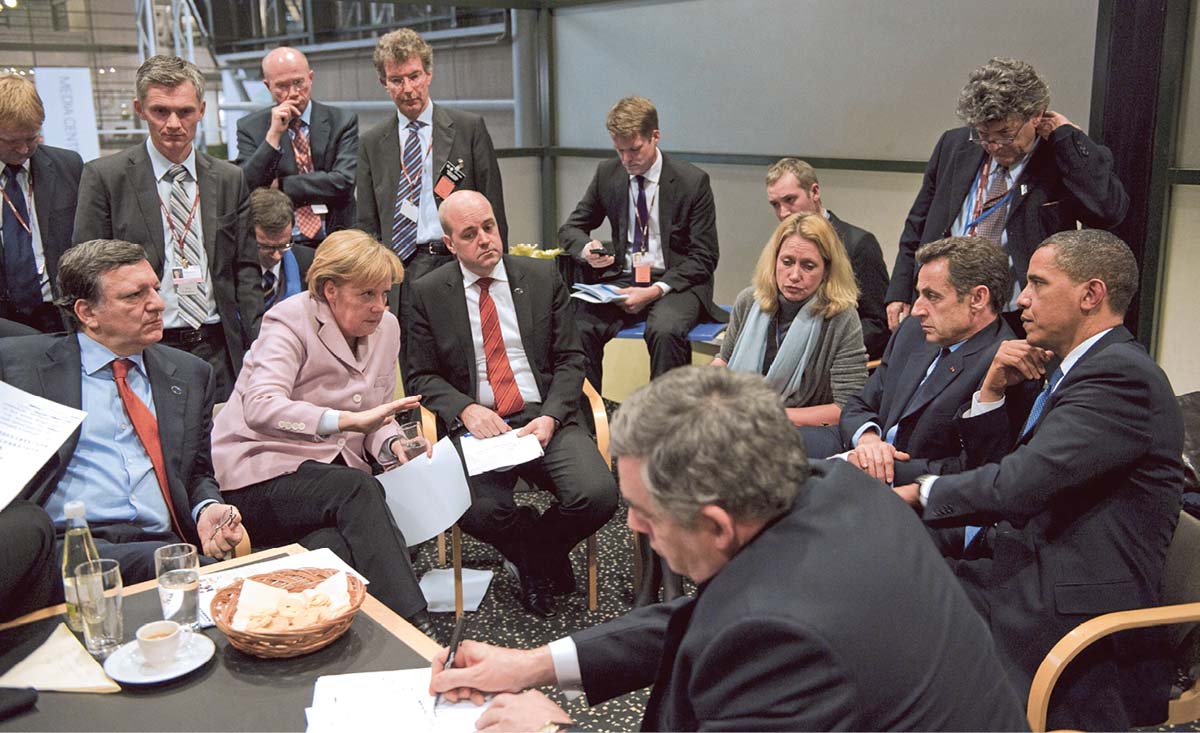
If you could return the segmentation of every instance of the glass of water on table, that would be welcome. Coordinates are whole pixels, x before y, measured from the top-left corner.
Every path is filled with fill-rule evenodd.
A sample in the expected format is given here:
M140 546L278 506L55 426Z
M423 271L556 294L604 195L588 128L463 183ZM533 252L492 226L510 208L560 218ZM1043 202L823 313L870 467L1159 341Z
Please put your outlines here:
M199 564L197 548L193 544L180 543L163 546L155 550L154 555L159 597L164 620L169 620L194 629L198 627L198 592Z

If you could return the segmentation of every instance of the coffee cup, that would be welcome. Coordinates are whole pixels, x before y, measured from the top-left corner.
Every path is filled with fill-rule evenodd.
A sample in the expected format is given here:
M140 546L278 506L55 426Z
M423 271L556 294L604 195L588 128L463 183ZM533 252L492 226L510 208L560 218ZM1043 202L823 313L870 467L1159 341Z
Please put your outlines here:
M191 629L172 621L164 620L144 624L137 630L136 637L139 650L146 663L152 666L159 666L169 663L176 658L179 648L190 639Z

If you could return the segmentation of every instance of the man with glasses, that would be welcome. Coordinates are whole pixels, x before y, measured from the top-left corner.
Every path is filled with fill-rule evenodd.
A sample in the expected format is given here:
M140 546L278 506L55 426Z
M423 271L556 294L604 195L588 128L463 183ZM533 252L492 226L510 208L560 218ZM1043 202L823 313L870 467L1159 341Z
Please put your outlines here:
M267 54L262 63L263 80L276 105L241 118L237 123L238 164L244 171L249 189L270 186L285 192L297 209L289 241L316 246L331 232L353 227L355 219L355 169L358 146L358 123L356 114L311 100L313 73L305 56L295 48L279 47Z
M0 318L19 322L42 332L62 331L63 322L53 302L55 282L59 258L71 244L75 205L83 163L77 152L40 144L45 115L43 105L33 83L25 77L11 74L0 76L0 153L2 188L2 256L0 260Z
M1077 220L1088 227L1110 229L1124 220L1130 200L1114 172L1111 151L1095 141L1064 116L1049 109L1049 88L1029 63L1015 59L995 58L972 72L958 99L957 115L966 125L943 133L933 152L920 190L906 220L886 297L889 327L894 331L911 310L916 279L915 252L922 244L949 236L982 236L1002 246L1008 254L1014 282L1005 307L1006 320L1020 333L1016 296L1025 283L1029 260L1036 247L1052 233L1075 229Z
M252 192L250 198L250 213L258 249L259 262L262 272L262 284L264 312L277 303L305 289L306 275L316 253L312 248L299 244L293 245L291 240L294 223L294 208L288 196L277 189L261 188Z

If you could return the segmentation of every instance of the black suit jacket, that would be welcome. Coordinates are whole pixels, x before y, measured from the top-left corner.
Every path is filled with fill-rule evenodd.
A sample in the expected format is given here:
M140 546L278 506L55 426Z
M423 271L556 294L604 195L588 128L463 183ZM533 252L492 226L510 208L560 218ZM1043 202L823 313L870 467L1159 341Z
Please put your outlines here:
M1114 173L1111 152L1076 127L1064 124L1039 144L1027 164L1008 207L1006 223L1007 250L1012 258L1015 281L1023 288L1031 254L1050 234L1076 228L1077 220L1088 227L1109 229L1122 223L1130 202L1123 186ZM916 279L915 251L922 244L948 236L984 160L985 150L969 140L969 128L962 127L945 132L936 145L925 172L923 183L906 220L886 297L887 302L913 302Z
M619 619L574 633L585 692L591 705L654 683L643 721L643 730L1027 730L1023 705L1004 678L990 635L916 518L886 487L841 461L815 461L812 478L801 489L791 510L757 535L691 597L636 610Z
M1104 613L1158 605L1166 551L1177 521L1183 485L1181 412L1166 376L1125 328L1119 325L1097 342L1074 365L1047 400L1040 420L1000 461L936 480L923 515L933 526L996 525L985 538L991 557L958 562L960 576L981 605L1018 693L1027 693L1035 669L1055 642L1082 621ZM1071 667L1052 700L1050 726L1083 729L1120 729L1166 719L1167 669L1154 633L1129 632L1095 648ZM1004 417L989 413L962 421L963 444L982 458L994 454L996 426Z
M413 303L406 363L404 370L406 393L423 395L422 403L436 413L444 425L454 430L462 410L476 401L477 387L475 354L460 265L455 261L444 264L412 284ZM541 414L550 416L565 424L574 420L582 388L585 359L574 324L566 289L553 263L521 257L503 257L516 310L521 340L542 397Z
M918 318L906 318L889 343L881 362L860 392L849 399L842 409L839 426L844 449L852 447L854 433L869 421L879 425L881 438L895 425L899 425L895 445L912 456L911 461L897 462L895 484L908 484L924 473L956 473L967 467L967 456L963 449L958 422L982 381L1001 342L1016 337L1003 319L997 318L940 362L925 384L920 383L941 347L926 340ZM1004 430L1002 437L1010 441L1016 437L1011 425Z
M76 205L79 194L79 184L83 163L79 154L73 151L46 145L39 145L30 158L30 171L33 184L33 196L46 266L52 292L57 296L57 267L62 254L71 247ZM0 258L0 318L8 317L10 311L7 279L2 256Z
M281 138L279 151L265 141L271 118L271 108L260 110L239 119L237 125L238 157L236 164L243 169L249 189L269 186L277 178L280 182L280 189L289 196L296 207L322 203L330 209L325 221L327 234L355 226L356 217L354 190L356 163L358 151L358 121L355 113L310 100L311 110L309 139L313 168L312 173L302 174L298 171L290 135L285 133Z
M660 150L663 160L658 190L659 228L666 270L660 279L674 290L694 289L707 310L710 320L727 323L729 314L714 304L712 299L714 274L720 259L714 202L708 174L690 163L675 160ZM629 175L617 158L600 163L582 199L559 231L559 244L581 262L584 248L593 237L591 233L607 218L615 261L611 267L598 271L586 265L576 267L576 274L584 282L599 282L620 276L628 255Z
M831 211L827 211L830 223L842 241L849 257L859 290L857 311L862 325L864 343L870 359L878 359L883 353L891 334L888 327L884 299L888 283L888 275L881 248L875 236L870 232L840 219Z
M465 176L455 190L472 190L482 193L491 203L502 240L507 251L508 231L505 213L501 175L492 140L482 117L471 113L432 103L432 172L436 183L446 162L461 163ZM391 240L398 182L401 174L401 147L397 117L391 116L363 134L358 153L357 182L358 227L388 244ZM441 199L435 195L435 203L440 205Z
M182 526L185 542L201 545L192 516L193 507L206 500L222 501L211 464L210 439L214 393L211 367L203 360L173 348L155 344L143 350L144 362L151 385L168 482L175 514ZM17 337L0 340L0 380L25 391L76 409L81 407L81 359L78 339L75 334ZM80 432L76 431L24 489L19 497L43 505L56 488L74 455Z
M197 150L196 158L203 237L218 312L235 374L240 370L244 353L257 333L262 313L261 270L249 217L248 190L241 170L229 162L215 159ZM98 238L115 238L144 245L149 263L162 280L165 276L165 236L159 198L151 160L144 144L138 144L119 153L89 162L83 169L73 239L77 243Z

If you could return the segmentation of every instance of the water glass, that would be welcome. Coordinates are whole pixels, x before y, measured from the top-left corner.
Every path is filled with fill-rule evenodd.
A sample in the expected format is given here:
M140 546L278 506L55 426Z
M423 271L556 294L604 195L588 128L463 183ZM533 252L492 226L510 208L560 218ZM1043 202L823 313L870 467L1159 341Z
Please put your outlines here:
M198 593L199 565L197 547L188 543L178 543L163 546L155 550L154 555L159 597L163 618L192 629L198 628Z
M399 444L406 460L411 460L420 455L425 454L428 448L428 442L423 435L421 423L417 422L408 422L399 425Z
M123 640L122 592L123 587L118 560L100 559L79 564L74 572L78 605L83 624L85 644L88 652L100 658L105 658L119 647Z

